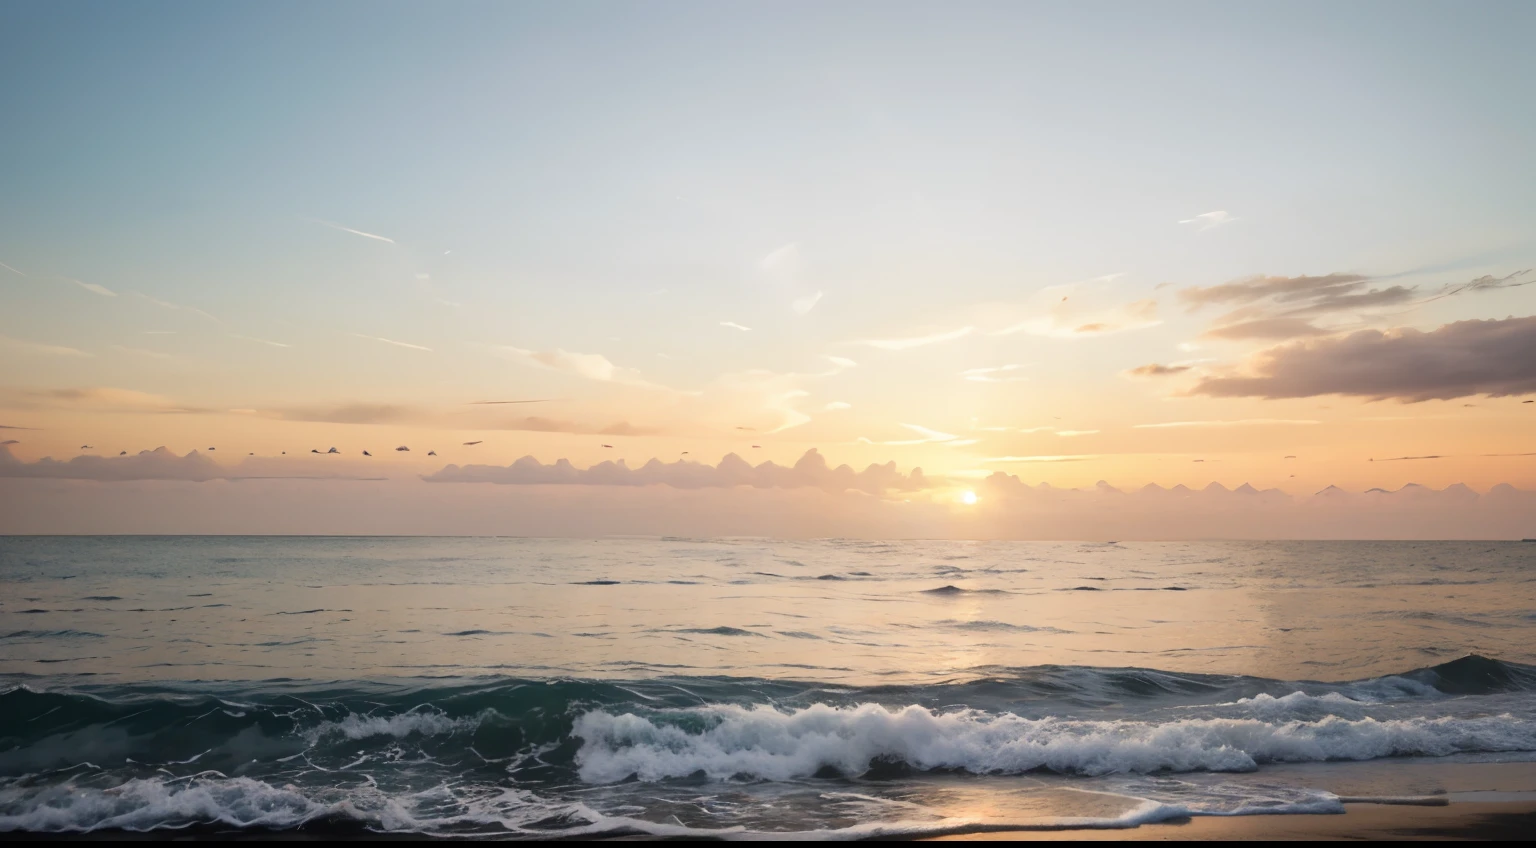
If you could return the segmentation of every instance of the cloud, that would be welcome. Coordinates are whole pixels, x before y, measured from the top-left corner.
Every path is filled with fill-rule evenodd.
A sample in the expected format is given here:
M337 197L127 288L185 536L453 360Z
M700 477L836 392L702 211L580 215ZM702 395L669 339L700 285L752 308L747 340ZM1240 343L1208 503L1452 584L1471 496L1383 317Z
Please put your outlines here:
M358 338L375 341L404 348L428 352L432 352L432 348L419 345L356 333L350 334Z
M881 339L861 340L857 343L884 350L898 351L955 340L969 335L977 329L971 326L965 326L958 329L936 333L924 336L892 339Z
M265 416L281 420L356 425L377 425L392 424L455 430L467 429L563 433L593 435L652 435L659 432L656 428L642 427L623 421L600 425L536 416L505 418L487 417L483 414L467 422L461 413L445 413L425 406L369 403L348 403L334 406L318 407L296 407L264 411ZM251 414L256 410L229 410Z
M24 462L14 456L7 445L0 445L0 477L87 480L101 482L118 482L140 480L177 480L191 482L219 480L290 479L383 479L347 477L335 475L314 476L270 472L291 470L292 462L279 467L271 458L255 462L245 461L234 467L221 466L211 458L194 450L183 456L178 456L164 447L127 456L108 457L87 455L61 461L46 457L33 462Z
M1250 339L1279 340L1322 335L1327 335L1329 331L1315 326L1305 319L1299 318L1270 318L1240 322L1210 329L1203 334L1205 338L1231 340L1246 340Z
M1317 420L1257 418L1257 419L1219 420L1204 420L1149 423L1132 425L1134 429L1156 429L1246 426L1269 425L1317 425L1323 423Z
M790 242L770 252L759 259L757 264L758 270L766 274L784 274L793 272L799 266L799 249L796 243Z
M1096 430L1058 430L1055 434L1062 437L1072 437L1097 434L1102 431Z
M798 314L804 315L810 312L819 302L822 298L824 293L818 290L816 293L798 298L791 302L791 309Z
M547 466L528 455L508 466L452 465L421 479L435 483L489 483L509 485L666 486L682 489L749 487L786 489L811 487L833 492L855 490L878 496L889 491L917 491L930 485L918 467L906 475L898 471L894 461L881 465L872 464L857 473L848 464L832 468L815 448L806 452L791 468L768 461L755 467L734 453L726 455L716 466L686 461L665 463L653 458L640 468L630 469L623 460L605 462L580 470L563 458Z
M21 443L17 440L13 439L9 439L4 441L0 441L0 446L7 446Z
M1463 283L1447 285L1434 295L1414 305L1431 302L1471 291L1491 291L1525 286L1536 282L1536 278L1527 277L1534 269L1524 269L1502 277L1487 275Z
M1191 370L1192 365L1167 365L1152 363L1128 370L1124 373L1129 376L1140 377L1151 377L1166 376L1185 372Z
M178 311L185 311L207 319L222 326L223 322L215 316L199 308L158 299L141 292L134 292L135 295L163 308Z
M169 359L173 358L170 354L162 352L141 349L119 345L112 345L113 348L122 352L162 359Z
M0 430L36 430L40 428L22 427L18 426L0 425Z
M312 222L338 230L350 233L367 238L395 244L394 240L386 237L354 229L334 223L316 219L312 219Z
M826 404L823 409L829 412L849 409L853 407L850 403L839 401L834 401Z
M975 444L977 440L971 439L962 439L958 436L918 425L903 423L901 426L918 434L922 438L912 439L883 441L877 442L864 437L859 437L856 442L864 444L886 446L908 446L922 444L944 444L951 447L960 447Z
M253 337L237 334L230 334L231 339L232 338L254 342L280 348L290 348L291 345L275 341Z
M533 364L600 382L609 382L645 388L659 389L666 388L643 380L637 370L618 367L602 355L571 352L560 349L549 351L536 351L507 346L501 346L496 350Z
M1089 282L1092 284L1073 284L1048 287L1037 292L1026 306L1004 307L994 311L1028 316L1013 321L1000 329L992 331L991 335L1009 335L1021 332L1052 338L1079 338L1147 328L1161 324L1157 300L1150 298L1121 303L1122 292L1105 284Z
M1392 398L1407 402L1451 399L1480 394L1495 397L1536 393L1536 316L1518 318L1461 321L1427 332L1410 329L1362 330L1346 336L1289 343L1260 352L1251 361L1245 375L1206 377L1191 390L1192 394L1225 397L1294 398L1333 394L1378 400Z
M70 347L30 342L0 335L0 346L18 353L76 357L91 357L92 354Z
M1036 455L1034 456L1011 456L993 457L982 460L986 463L1048 463L1075 462L1096 459L1098 455Z
M974 368L959 372L966 381L997 383L1023 381L1029 379L1022 375L1004 376L1028 367L1022 364L1005 364L1007 365Z
M1197 215L1190 219L1179 220L1180 224L1199 223L1198 231L1203 231L1215 228L1237 220L1237 218L1230 216L1228 212L1218 210Z
M86 290L99 295L109 297L118 297L116 293L105 287L94 283L88 283L72 278L64 278Z
M1520 285L1521 272L1502 278L1485 277L1466 283L1446 287L1430 298L1419 299L1419 289L1400 285L1379 286L1374 278L1362 274L1336 273L1320 276L1253 276L1214 286L1185 288L1178 295L1191 311L1210 306L1227 306L1230 310L1214 319L1206 337L1233 340L1302 338L1330 334L1341 326L1358 325L1363 321L1384 317L1382 310L1394 307L1413 307L1467 291L1493 289Z
M0 268L2 268L16 274L30 279L30 276L11 266L0 261Z
M14 408L52 408L85 409L102 412L190 414L206 414L217 410L180 405L168 397L138 391L104 387L41 390L12 390L4 393L4 401Z
M736 329L741 331L750 332L751 328L747 327L735 322L729 321L720 321L720 326Z

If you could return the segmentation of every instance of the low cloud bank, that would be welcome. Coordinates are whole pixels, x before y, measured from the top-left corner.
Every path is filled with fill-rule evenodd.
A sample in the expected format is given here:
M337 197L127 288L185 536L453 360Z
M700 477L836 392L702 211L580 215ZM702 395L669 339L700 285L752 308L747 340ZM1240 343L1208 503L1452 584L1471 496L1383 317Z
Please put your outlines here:
M1310 495L1292 496L1278 489L1260 490L1246 484L1231 490L1215 482L1197 490L1182 485L1166 488L1153 484L1127 492L1102 483L1087 489L1063 489L1044 484L1029 486L1013 475L997 472L982 481L977 489L987 514L984 523L1006 528L1001 538L1219 539L1487 539L1536 537L1536 493L1501 483L1482 494L1461 483L1438 490L1412 483L1394 490L1377 488L1353 493L1331 485Z
M267 458L248 459L234 466L219 465L212 457L194 450L180 457L165 447L126 456L81 455L64 461L46 457L28 463L13 455L8 442L0 445L0 477L57 479L115 482L159 480L202 482L218 480L292 479L369 480L382 478L350 477L338 474L299 474L293 463Z
M528 455L507 466L472 465L464 466L451 465L421 479L435 483L491 483L509 485L544 485L635 486L662 485L683 489L742 487L787 489L812 487L832 492L855 490L877 495L889 491L914 491L930 487L920 467L905 475L897 470L894 460L883 465L872 464L860 472L845 464L833 469L816 449L809 450L790 468L768 461L755 467L734 453L726 455L716 466L686 461L666 463L654 458L639 468L630 468L623 460L605 462L580 470L563 458L548 466Z

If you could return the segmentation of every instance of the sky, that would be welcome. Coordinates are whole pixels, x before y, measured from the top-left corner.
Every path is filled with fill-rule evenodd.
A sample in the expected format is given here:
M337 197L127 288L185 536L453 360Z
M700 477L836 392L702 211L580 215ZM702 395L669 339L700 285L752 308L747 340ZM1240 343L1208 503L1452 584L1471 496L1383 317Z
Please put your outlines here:
M0 531L390 532L358 510L413 518L410 532L648 532L1012 534L1033 514L1010 485L1083 490L1070 533L1158 532L1092 518L1104 488L1276 489L1296 505L1324 490L1536 486L1536 107L1531 3L778 3L10 2L0 9L0 451ZM1289 517L1246 534L1349 534ZM1231 524L1216 507L1188 505L1207 521L1179 532L1208 535ZM707 507L760 519L683 519ZM1372 533L1415 533L1410 517ZM543 523L506 517L535 504ZM1495 521L1486 532L1536 533ZM928 510L916 524L896 504Z

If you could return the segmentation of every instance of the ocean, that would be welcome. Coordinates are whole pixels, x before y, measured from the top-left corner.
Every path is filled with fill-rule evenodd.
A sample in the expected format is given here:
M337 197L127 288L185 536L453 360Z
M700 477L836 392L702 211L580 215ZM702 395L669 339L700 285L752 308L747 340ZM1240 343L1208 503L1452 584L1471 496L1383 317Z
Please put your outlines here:
M1437 804L1440 791L1400 764L1533 761L1536 745L1536 544L1512 542L1055 543L635 538L0 537L0 831L393 832L443 836L558 837L639 835L842 839L1065 827L1126 827L1189 816L1337 812L1351 799Z

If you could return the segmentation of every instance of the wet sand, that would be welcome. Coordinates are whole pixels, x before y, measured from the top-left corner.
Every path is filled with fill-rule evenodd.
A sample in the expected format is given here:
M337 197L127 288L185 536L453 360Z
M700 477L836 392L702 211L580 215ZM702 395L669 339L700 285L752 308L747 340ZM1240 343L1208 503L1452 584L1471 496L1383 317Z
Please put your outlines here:
M936 837L937 841L1036 840L1133 841L1186 840L1412 840L1416 839L1505 840L1527 839L1536 833L1536 801L1514 802L1452 802L1443 806L1416 806L1370 803L1348 804L1343 815L1290 815L1223 817L1208 816L1125 829L1097 830L1008 831Z

